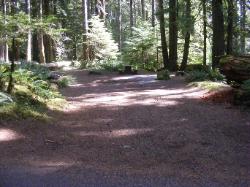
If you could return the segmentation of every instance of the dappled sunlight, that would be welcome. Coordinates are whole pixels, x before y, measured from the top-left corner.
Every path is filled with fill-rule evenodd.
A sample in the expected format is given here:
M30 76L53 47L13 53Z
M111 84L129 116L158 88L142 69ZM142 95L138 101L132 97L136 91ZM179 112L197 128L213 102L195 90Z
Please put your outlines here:
M168 106L172 106L177 105L183 103L182 99L198 99L207 92L201 89L193 88L185 88L185 87L181 89L152 89L133 91L125 91L105 93L97 93L83 94L77 97L68 97L69 105L65 111L70 112L81 110L83 107L102 106L100 105L109 106L120 106L143 105L147 106L152 105L161 107Z
M142 129L123 129L108 131L82 131L73 133L76 135L79 135L83 137L94 136L100 137L103 138L118 138L132 136L142 134L143 134L154 131L150 128L144 128Z
M19 134L19 133L16 132L10 129L0 129L0 142L3 142L12 141L24 138L24 136Z
M33 161L29 161L29 164L33 167L29 169L32 174L39 175L45 175L56 172L62 169L68 168L74 165L75 163L72 161L64 161L58 160L48 161L37 160Z

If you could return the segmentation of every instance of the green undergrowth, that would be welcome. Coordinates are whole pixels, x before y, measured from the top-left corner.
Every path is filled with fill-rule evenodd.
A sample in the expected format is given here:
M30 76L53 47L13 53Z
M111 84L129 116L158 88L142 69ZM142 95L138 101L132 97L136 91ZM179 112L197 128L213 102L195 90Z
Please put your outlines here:
M37 120L43 120L47 121L51 119L49 115L49 110L59 110L66 104L65 100L59 92L58 87L60 88L64 87L68 85L70 81L68 78L64 78L57 84L51 83L48 79L49 74L49 70L39 65L31 64L33 65L18 66L13 74L14 84L14 88L11 95L6 94L8 82L8 75L1 78L2 84L0 91L0 120L11 120L24 119L31 118ZM0 74L5 75L2 73L8 72L3 67L1 72L0 70Z
M197 82L192 82L187 85L191 86L198 87L198 88L205 89L209 91L214 91L226 88L229 88L229 86L223 82L219 82L207 81L199 81Z
M45 98L37 95L32 92L25 86L23 86L17 85L12 95L13 102L6 104L0 105L0 119L3 120L24 119L31 118L37 120L48 121L52 119L48 114L48 110L60 110L66 102L63 97L59 96L59 92L54 94L58 94L58 96L57 97L49 98Z

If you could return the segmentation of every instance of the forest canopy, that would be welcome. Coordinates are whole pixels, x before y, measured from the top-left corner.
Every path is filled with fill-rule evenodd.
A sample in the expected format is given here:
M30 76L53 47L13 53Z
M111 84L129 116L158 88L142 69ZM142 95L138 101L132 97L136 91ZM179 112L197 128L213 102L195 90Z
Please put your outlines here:
M249 0L228 1L216 0L171 0L167 1L161 0L90 0L38 0L1 0L1 8L0 35L1 39L0 48L0 62L7 62L13 58L17 61L36 62L43 64L63 60L71 60L80 61L84 67L130 64L136 67L155 70L165 67L171 71L182 70L186 69L187 64L195 64L212 65L215 69L218 65L220 56L246 54L250 53L250 5Z

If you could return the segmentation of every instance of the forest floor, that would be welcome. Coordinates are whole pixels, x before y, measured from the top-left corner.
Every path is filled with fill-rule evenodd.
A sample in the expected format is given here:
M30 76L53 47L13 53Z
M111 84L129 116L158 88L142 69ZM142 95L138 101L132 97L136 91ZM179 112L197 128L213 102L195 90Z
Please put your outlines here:
M106 187L113 186L155 186L184 187L198 186L203 187L245 187L250 186L250 118L249 111L245 111L229 104L207 102L202 99L206 95L207 91L187 86L182 77L175 77L168 81L155 81L155 75L118 76L114 74L90 75L85 71L73 70L66 73L76 78L76 82L61 91L69 103L60 111L48 111L55 118L49 123L35 121L31 119L27 120L0 122L0 187L59 186L102 186Z

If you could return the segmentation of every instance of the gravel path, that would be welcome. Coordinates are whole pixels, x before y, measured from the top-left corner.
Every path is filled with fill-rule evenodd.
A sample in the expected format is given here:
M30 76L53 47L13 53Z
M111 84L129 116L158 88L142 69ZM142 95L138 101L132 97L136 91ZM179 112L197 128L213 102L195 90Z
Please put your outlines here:
M0 187L45 186L101 186L105 187L114 186L131 186L208 187L250 187L250 117L249 112L240 110L229 105L204 102L200 99L206 92L197 88L187 87L182 78L176 77L169 81L156 81L154 75L120 76L110 74L100 75L88 75L86 71L75 71L68 72L76 78L76 82L62 91L69 103L62 111L50 111L56 120L48 124L31 120L0 123Z

